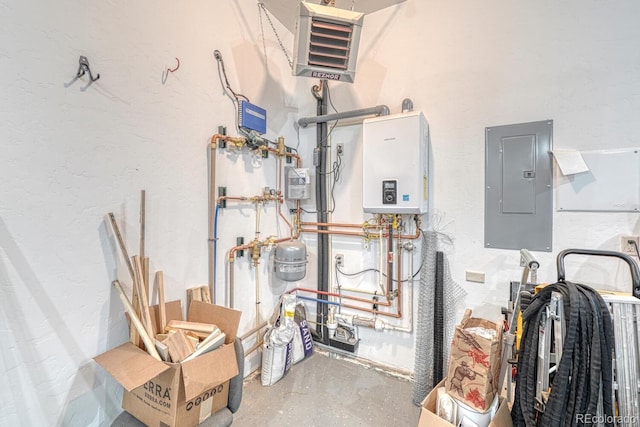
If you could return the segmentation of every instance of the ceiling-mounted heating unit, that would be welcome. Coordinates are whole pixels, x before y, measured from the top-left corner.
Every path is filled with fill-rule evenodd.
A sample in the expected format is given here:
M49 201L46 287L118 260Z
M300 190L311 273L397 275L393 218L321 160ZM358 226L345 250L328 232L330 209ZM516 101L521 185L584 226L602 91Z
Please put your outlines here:
M305 2L300 2L294 50L294 75L317 78L350 82L354 81L355 71L360 35L364 14L337 8L313 4Z

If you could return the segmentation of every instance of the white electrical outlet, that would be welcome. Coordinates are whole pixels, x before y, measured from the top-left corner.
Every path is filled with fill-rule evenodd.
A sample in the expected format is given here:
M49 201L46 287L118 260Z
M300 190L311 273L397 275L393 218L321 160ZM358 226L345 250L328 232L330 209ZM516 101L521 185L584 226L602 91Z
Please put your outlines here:
M640 250L640 237L637 235L622 235L620 242L620 251L625 254L633 256L637 256L638 252L636 251Z
M466 273L466 281L472 282L483 283L485 282L485 272L467 270L465 273Z

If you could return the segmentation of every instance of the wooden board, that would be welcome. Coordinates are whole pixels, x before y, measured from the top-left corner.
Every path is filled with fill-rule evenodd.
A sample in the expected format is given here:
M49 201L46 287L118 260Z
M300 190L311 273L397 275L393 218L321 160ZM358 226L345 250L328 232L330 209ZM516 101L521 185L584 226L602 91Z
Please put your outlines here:
M137 288L140 300L141 318L149 336L154 342L154 330L153 323L151 320L148 299L148 294L143 285L143 272L139 256L135 255L133 259L136 276L135 285Z
M168 348L171 359L174 362L180 362L186 358L194 352L194 347L191 341L190 341L182 330L177 330L176 332L169 335L162 343Z
M165 302L165 307L166 317L167 321L174 320L183 320L182 305L180 300ZM155 305L150 307L150 313L154 327L154 333L161 334L165 332L165 328L160 326L160 321L159 306Z
M211 304L212 302L210 294L209 287L207 286L202 286L201 289L201 301L205 303Z
M186 290L187 298L187 310L189 306L190 307L192 301L202 301L201 293L201 289L202 288L199 287L195 288L190 288Z
M160 328L157 330L163 331L167 323L166 311L164 290L163 273L162 271L156 271L156 279L158 298L159 316Z
M215 325L206 323L183 321L176 320L172 320L168 322L166 329L169 330L177 330L175 329L187 330L197 332L202 332L207 335L214 331L218 327Z

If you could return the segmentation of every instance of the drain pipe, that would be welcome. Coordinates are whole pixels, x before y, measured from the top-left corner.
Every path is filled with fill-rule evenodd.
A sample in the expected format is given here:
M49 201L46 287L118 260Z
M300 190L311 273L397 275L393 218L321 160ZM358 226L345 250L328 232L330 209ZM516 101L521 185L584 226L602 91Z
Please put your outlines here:
M298 120L298 124L302 127L306 127L310 124L315 124L313 123L321 124L332 121L343 119L360 117L373 115L380 116L388 115L391 113L387 105L379 105L377 106L368 108L353 110L330 114L326 114L323 112L318 111L318 116L312 117L303 117Z

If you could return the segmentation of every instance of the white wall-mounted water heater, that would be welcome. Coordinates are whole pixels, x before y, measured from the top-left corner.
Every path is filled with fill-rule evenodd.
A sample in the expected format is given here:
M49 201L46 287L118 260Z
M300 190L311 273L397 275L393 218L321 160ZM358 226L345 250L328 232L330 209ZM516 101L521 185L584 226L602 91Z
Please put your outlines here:
M428 167L429 133L428 123L422 112L417 111L393 115L383 116L363 120L363 208L365 212L374 213L403 214L421 214L428 211Z

